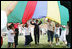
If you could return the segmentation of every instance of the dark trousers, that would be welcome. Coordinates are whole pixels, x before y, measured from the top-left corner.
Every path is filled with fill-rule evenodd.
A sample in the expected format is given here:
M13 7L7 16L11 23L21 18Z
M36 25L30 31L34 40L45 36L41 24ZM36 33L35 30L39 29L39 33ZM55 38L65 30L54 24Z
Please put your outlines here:
M59 31L60 29L60 37L61 35L62 29L60 27Z
M49 41L53 42L53 37L54 33L51 31L49 29L47 33L48 37L48 42L51 42Z
M39 42L39 33L35 34L34 33L35 44L38 44Z
M30 35L26 35L25 38L25 45L29 45L29 42L30 44L33 40L31 36L31 33Z
M14 38L15 46L15 48L18 44L18 36L19 32L18 28L15 29L16 33Z
M71 47L71 35L69 34L70 35L66 35L67 45L67 46Z

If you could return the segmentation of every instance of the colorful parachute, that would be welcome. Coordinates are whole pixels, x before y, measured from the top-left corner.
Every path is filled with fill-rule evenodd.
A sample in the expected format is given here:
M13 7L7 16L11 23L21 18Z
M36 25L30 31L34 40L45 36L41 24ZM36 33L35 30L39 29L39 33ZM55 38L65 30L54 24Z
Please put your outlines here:
M18 1L18 4L16 5L15 9L8 15L8 22L13 22L13 23L19 22L25 24L29 19L40 19L40 18L44 18L45 17L50 19L59 23L63 25L66 25L67 21L69 21L69 13L68 13L68 9L60 5L60 1ZM7 1L1 1L1 7L3 10L5 7L4 7L5 5L8 5L8 3L2 4ZM7 2L9 2L8 0ZM4 5L4 6L3 5Z

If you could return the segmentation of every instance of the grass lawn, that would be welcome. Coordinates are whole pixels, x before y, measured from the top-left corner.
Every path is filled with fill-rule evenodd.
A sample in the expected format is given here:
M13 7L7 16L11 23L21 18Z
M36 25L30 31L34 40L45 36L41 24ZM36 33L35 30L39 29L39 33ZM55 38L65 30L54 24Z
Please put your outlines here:
M33 39L33 43L32 41L31 46L25 46L27 47L24 46L25 38L24 36L19 36L19 41L18 39L19 45L18 44L17 48L69 48L67 46L63 45L62 41L59 46L58 44L56 47L55 43L55 39L54 38L54 42L52 46L49 46L48 42L47 41L47 35L40 35L40 44L39 45L35 45L34 41L34 37ZM3 44L1 48L7 48L8 44L7 39L8 41L7 37L7 36L3 38Z

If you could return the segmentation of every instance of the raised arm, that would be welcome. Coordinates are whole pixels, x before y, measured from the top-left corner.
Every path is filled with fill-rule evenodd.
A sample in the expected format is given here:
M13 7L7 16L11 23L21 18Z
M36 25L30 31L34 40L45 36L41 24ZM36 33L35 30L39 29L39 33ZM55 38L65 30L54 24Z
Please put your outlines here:
M63 28L66 28L66 26L59 25Z
M18 33L14 31L15 32L11 33L12 35Z
M35 25L34 21L33 23L34 19L33 18L30 23L31 25Z
M31 25L35 25L35 23L31 21L30 23Z
M41 25L42 23L42 21L39 21L41 22L37 25Z

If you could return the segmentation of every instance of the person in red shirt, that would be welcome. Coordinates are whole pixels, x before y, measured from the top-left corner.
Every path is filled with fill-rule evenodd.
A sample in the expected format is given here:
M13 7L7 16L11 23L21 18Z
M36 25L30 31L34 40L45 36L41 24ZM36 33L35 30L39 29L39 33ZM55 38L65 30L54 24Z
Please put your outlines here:
M18 25L21 23L15 23L14 26L15 29L18 29Z
M16 33L14 38L15 44L15 49L17 47L18 43L18 36L19 32L18 25L21 23L15 23L14 25L15 31Z

